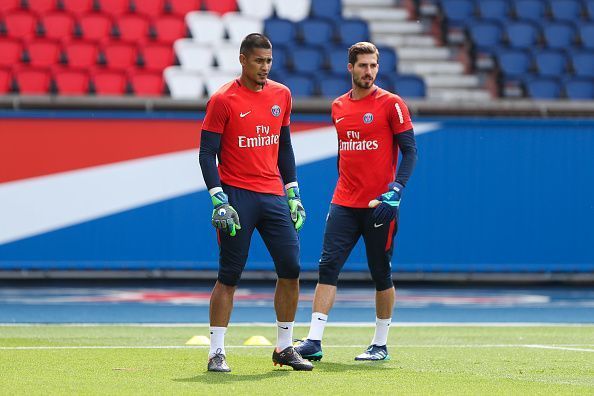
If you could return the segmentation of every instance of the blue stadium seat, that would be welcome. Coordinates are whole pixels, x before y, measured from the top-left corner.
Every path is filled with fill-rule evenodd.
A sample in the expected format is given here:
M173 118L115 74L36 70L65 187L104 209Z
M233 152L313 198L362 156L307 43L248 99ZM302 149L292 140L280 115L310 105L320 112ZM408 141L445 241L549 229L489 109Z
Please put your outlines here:
M548 23L543 26L543 33L545 42L548 47L555 49L566 49L572 46L575 38L575 29L573 25L565 22L555 22L553 23Z
M317 19L312 18L301 21L298 25L299 33L305 44L318 45L326 45L333 44L334 38L334 31L332 23L325 19Z
M340 44L347 45L349 46L355 43L363 41L369 41L370 37L368 25L366 21L359 19L344 19L335 21L335 30L338 34L338 40Z
M464 26L468 21L473 19L475 11L474 9L475 5L473 1L469 0L443 0L441 3L442 11L447 19L448 25L453 26Z
M496 47L500 46L502 39L502 28L497 22L481 21L472 24L469 28L470 37L479 51L485 51L483 52L493 53Z
M348 55L348 50L343 47L334 47L327 51L327 58L329 67L331 72L336 74L343 73L347 73Z
M594 21L594 0L587 0L585 6L586 4L586 10L590 20L593 21Z
M523 20L527 20L540 23L545 19L546 3L541 0L518 0L515 4L515 13L517 18Z
M317 0L311 2L311 15L314 17L319 17L330 18L334 20L340 18L342 14L342 7L341 0Z
M385 73L389 73L396 72L398 68L397 66L398 62L397 54L392 47L377 46L380 55L379 58L379 68L380 72Z
M324 56L321 48L311 47L296 47L290 48L289 53L291 53L293 69L295 72L302 73L311 73L318 72L322 69L324 62Z
M566 56L564 52L557 50L544 50L542 51L538 51L534 54L534 58L538 73L540 76L553 77L561 77L565 72L567 61Z
M581 41L584 48L590 49L594 50L594 22L590 23L588 23L581 25L579 29L580 33Z
M581 10L581 5L579 1L575 0L551 0L550 3L550 8L553 19L557 20L573 22L580 20Z
M335 98L342 95L350 90L352 86L350 75L346 73L342 73L338 75L328 74L330 75L319 75L318 82L319 91L322 96L328 98Z
M585 77L594 77L594 51L581 51L573 54L572 60L574 71L576 76Z
M513 77L514 78L520 78L528 72L531 66L532 61L530 55L526 51L510 49L511 50L503 50L499 52L497 56L500 69L507 78Z
M500 21L506 22L508 20L509 10L509 3L505 0L482 0L477 2L478 7L480 16L484 19L494 19Z
M423 79L415 75L396 75L393 79L395 93L404 98L424 98L426 95L426 88L425 83Z
M573 78L566 81L565 84L565 89L566 95L569 99L576 100L590 100L594 99L594 79Z
M274 42L274 45L290 45L296 41L296 29L295 24L288 20L276 18L271 19L266 19L264 26L264 31L267 36L273 38Z
M273 48L273 68L277 71L281 72L286 70L288 66L288 51L286 47L282 46L275 45Z
M394 87L393 82L389 75L383 74L378 74L375 81L375 85L379 86L379 87L391 92L394 92Z
M529 96L534 99L558 99L561 95L561 85L557 79L549 78L536 78L531 80L527 81L526 86L527 92Z
M314 83L312 78L304 75L293 74L291 75L287 75L283 82L291 91L292 97L309 97L313 96L315 92L314 87Z
M536 26L529 22L514 22L506 25L506 32L509 43L511 47L516 48L531 48L535 46L538 40L539 36L539 32Z

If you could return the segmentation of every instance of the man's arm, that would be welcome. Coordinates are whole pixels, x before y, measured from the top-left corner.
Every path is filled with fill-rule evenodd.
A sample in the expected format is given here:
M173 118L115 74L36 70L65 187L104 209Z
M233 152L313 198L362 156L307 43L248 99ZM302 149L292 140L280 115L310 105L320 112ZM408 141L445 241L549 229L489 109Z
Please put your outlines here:
M395 181L399 183L403 186L405 186L412 174L418 158L415 138L413 128L404 132L394 135L394 141L402 154L402 159L398 167Z
M213 195L212 191L210 190L217 189L219 190L214 192L222 191L221 184L216 162L216 157L220 149L221 143L221 134L205 130L201 130L201 139L199 155L199 161L204 180L209 191Z

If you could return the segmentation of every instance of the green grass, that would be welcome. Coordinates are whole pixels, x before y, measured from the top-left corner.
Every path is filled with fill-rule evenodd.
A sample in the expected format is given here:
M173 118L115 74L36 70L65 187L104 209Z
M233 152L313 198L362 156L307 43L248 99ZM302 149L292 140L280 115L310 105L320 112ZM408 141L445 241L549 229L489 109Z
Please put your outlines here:
M208 334L205 327L180 327L100 326L78 327L42 325L38 326L0 326L0 394L141 394L145 395L178 394L210 394L227 396L249 394L293 395L302 394L347 394L351 395L432 394L458 395L495 394L585 394L594 395L594 327L395 327L391 329L389 351L393 360L378 363L358 362L352 360L372 338L373 328L327 327L325 336L323 361L315 364L314 372L295 372L290 369L273 367L271 360L272 347L242 348L227 348L228 362L234 372L227 374L205 372L208 349L204 348L154 349L143 348L105 349L9 349L12 347L148 346L183 346L192 335ZM274 341L275 327L231 327L227 334L227 346L241 345L250 335L262 335ZM576 350L533 348L522 346L527 344L582 349ZM306 336L307 328L297 327L294 336Z

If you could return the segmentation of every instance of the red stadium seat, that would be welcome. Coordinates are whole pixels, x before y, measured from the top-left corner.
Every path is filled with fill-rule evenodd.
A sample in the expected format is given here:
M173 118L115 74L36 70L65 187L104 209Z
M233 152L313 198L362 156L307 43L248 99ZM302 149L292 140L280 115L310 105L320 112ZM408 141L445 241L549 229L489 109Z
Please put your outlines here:
M144 15L150 17L156 17L164 13L165 7L164 9L165 4L164 0L135 0L134 3L135 12L139 14Z
M55 40L40 39L31 41L26 47L27 55L28 53L29 65L37 67L50 67L58 64L60 60L61 48L59 44Z
M37 22L36 18L33 14L26 11L15 11L5 14L4 21L8 37L27 39L33 38L35 35L36 26Z
M169 0L166 7L171 13L180 16L185 16L188 12L200 10L202 5L202 0Z
M86 14L92 12L94 7L94 0L61 0L62 8L66 11L73 14L78 16Z
M53 11L57 9L57 0L27 0L27 8L41 16L42 15L48 12Z
M187 36L187 28L184 20L177 17L171 16L164 16L154 20L153 25L155 30L157 42L158 41L162 43L172 44L176 40Z
M147 19L138 15L127 15L120 17L117 21L117 25L120 39L123 41L132 42L142 42L147 40L149 36L149 23Z
M95 43L80 41L74 41L64 45L64 51L69 68L88 68L96 65L99 52L97 45Z
M29 68L26 68L15 71L15 77L20 94L28 94L39 95L48 94L51 80L49 71L44 69Z
M10 67L21 62L22 56L23 47L21 41L14 39L0 39L0 67Z
M46 38L55 39L59 39L61 40L70 38L74 33L75 20L70 14L63 12L53 12L45 14L40 17L40 22Z
M0 94L6 94L10 92L11 86L11 74L8 70L4 69L0 69Z
M104 46L102 51L104 55L107 67L112 70L126 70L134 66L137 61L137 49L134 45L123 43L111 43Z
M100 14L90 14L79 17L78 23L82 37L87 40L102 41L108 40L112 31L112 20L107 16Z
M0 1L0 15L3 14L7 13L11 11L19 9L21 6L21 1L19 0L4 0Z
M63 95L86 95L89 91L89 83L90 79L88 73L82 70L74 70L65 69L54 71L53 77L55 82L58 94Z
M93 81L96 95L122 95L126 93L127 83L126 77L123 72L111 71L104 70L95 72L93 76Z
M99 8L103 14L105 13L115 17L121 16L130 12L130 0L99 0Z
M164 87L163 76L161 72L154 73L146 72L138 72L134 73L131 73L130 78L133 93L138 96L159 96L163 95Z
M209 11L215 12L220 14L224 14L228 12L234 12L238 10L236 0L204 0L205 9Z
M162 72L167 66L171 66L174 62L174 54L172 45L166 45L152 44L150 45L146 45L142 50L142 55L144 63L144 68L149 71L157 71Z

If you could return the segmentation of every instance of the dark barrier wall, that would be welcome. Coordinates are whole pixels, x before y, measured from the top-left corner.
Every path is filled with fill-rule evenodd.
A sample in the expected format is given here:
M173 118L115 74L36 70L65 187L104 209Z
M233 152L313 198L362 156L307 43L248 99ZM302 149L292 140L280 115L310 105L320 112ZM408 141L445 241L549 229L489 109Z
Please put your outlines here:
M211 205L197 163L200 122L191 117L159 113L151 118L131 113L1 113L0 118L0 270L157 269L216 269L218 253L215 234L210 224ZM394 270L412 272L594 272L594 120L514 120L458 119L416 119L420 155L417 169L404 194L396 251L393 262ZM326 214L336 179L336 141L327 115L293 117L294 140L300 184L308 218L301 235L302 269L316 271ZM258 236L253 241L247 270L272 270L273 266ZM367 268L364 251L358 245L344 269L356 272Z

